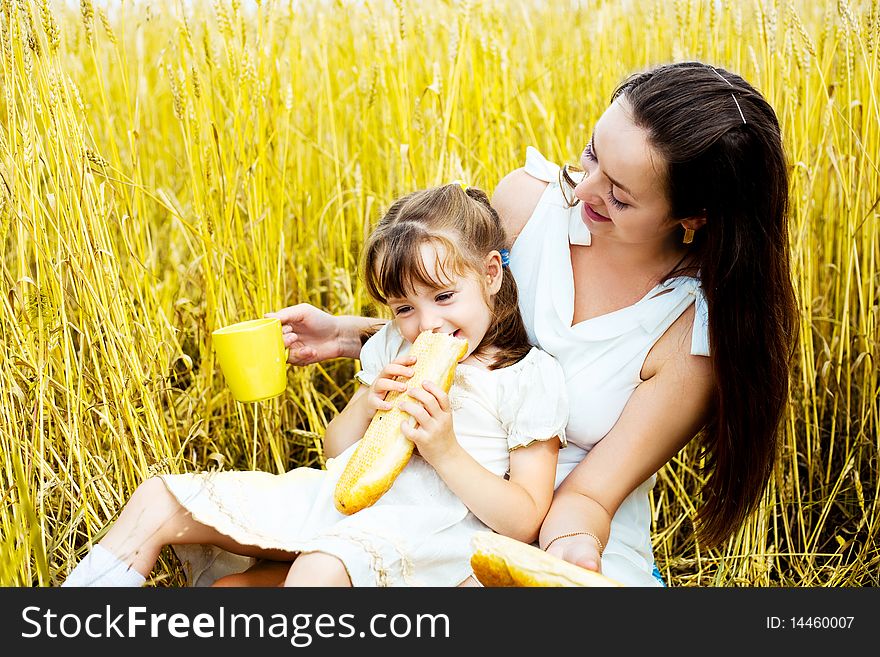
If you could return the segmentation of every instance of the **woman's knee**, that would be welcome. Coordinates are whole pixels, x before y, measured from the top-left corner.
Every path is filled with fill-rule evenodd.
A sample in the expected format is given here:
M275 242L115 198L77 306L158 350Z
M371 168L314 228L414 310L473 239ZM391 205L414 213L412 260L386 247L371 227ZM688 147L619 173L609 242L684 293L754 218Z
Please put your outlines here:
M262 560L244 572L231 574L218 579L210 586L217 587L282 587L291 564L287 562L263 561Z
M239 588L258 587L281 586L283 582L283 576L274 582L268 582L264 577L245 572L227 575L217 579L210 585L213 587L235 587Z
M217 579L211 585L211 587L246 587L250 586L249 577L244 573L234 573L236 574L227 575Z
M351 587L352 583L344 564L339 558L324 552L313 552L299 555L289 570L284 586L322 586Z

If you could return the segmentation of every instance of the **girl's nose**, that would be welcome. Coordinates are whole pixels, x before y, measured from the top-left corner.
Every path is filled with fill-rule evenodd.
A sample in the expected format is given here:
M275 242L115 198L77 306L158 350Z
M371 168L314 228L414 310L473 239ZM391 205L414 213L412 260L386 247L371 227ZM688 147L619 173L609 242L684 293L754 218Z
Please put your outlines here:
M420 331L435 331L442 327L443 322L441 317L437 314L432 312L431 313L425 312L420 315L419 327Z

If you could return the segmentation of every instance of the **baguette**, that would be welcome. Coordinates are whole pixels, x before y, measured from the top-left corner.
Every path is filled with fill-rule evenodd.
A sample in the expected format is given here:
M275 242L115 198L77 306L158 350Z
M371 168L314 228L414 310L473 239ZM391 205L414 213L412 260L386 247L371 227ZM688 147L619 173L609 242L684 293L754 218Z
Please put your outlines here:
M473 551L470 561L476 579L486 587L622 587L620 583L597 572L583 568L551 555L536 547L496 533L483 531L475 534L472 540Z
M337 482L334 494L335 507L343 514L350 515L373 504L389 489L412 455L414 444L404 436L400 428L402 422L412 418L396 406L397 400L411 389L421 387L424 380L431 380L448 393L451 387L457 362L467 353L468 344L467 340L456 338L449 334L426 331L421 333L413 344L409 354L417 358L414 368L414 375L407 381L407 392L392 391L387 394L386 400L394 405L392 409L376 413Z

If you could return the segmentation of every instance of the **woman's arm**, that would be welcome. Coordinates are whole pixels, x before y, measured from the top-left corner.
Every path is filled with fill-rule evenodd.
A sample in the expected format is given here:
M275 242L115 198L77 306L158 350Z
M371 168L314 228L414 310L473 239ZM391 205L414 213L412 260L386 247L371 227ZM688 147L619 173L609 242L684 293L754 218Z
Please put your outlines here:
M385 324L387 320L349 315L334 316L309 304L302 303L264 315L277 318L281 321L284 343L289 352L287 361L294 365L306 365L334 358L358 358L363 342Z
M599 570L599 549L595 540L584 533L553 541L560 536L576 532L592 532L604 545L608 541L611 519L624 499L637 487L655 473L688 443L704 424L711 408L714 386L711 359L689 354L693 309L682 315L655 345L646 364L646 380L636 388L615 425L560 485L540 532L540 545L545 548L553 540L549 552L584 567Z

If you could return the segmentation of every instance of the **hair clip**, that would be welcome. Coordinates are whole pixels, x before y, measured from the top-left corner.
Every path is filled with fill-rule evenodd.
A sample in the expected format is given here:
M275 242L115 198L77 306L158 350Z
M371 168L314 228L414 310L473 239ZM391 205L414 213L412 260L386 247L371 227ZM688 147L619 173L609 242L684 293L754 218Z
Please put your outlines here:
M509 250L504 248L499 250L499 253L501 257L501 263L503 268L509 268Z
M747 123L739 103L735 95L732 92L731 95L738 110L744 125ZM732 83L721 75L719 71L715 67L711 67L712 71L720 78L730 86L733 87Z

